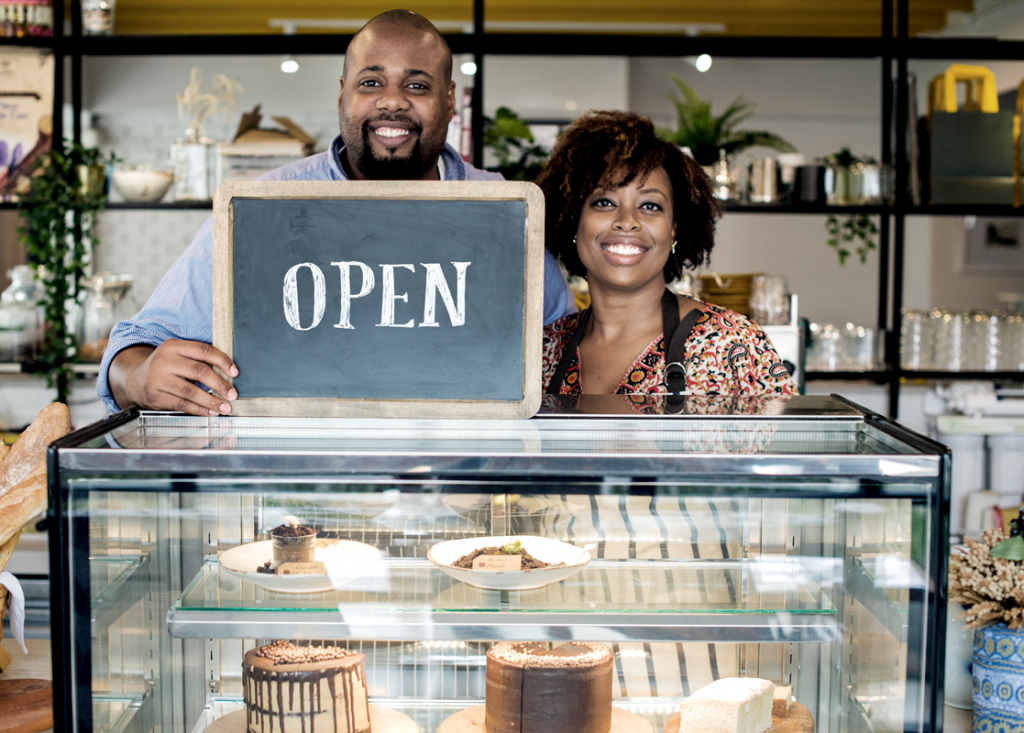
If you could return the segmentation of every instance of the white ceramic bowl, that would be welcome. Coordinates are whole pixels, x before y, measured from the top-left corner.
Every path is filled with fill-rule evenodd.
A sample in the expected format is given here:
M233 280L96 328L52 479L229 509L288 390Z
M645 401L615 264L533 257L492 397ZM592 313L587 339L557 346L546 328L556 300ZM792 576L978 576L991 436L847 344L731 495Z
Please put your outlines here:
M173 181L173 174L167 171L119 169L114 171L112 179L113 186L128 202L158 202L165 196Z
M529 536L472 538L442 542L431 547L427 557L444 572L453 578L476 587L494 590L523 590L539 588L564 580L581 570L591 559L589 551L554 539ZM494 546L503 546L518 539L526 551L539 560L549 563L566 563L561 566L509 572L472 570L452 567L451 563L478 548Z
M367 544L348 540L316 539L316 561L325 563L325 574L293 575L280 575L257 572L257 568L273 558L272 541L268 540L243 544L220 553L218 559L220 566L227 574L270 590L286 593L303 593L328 591L339 588L346 583L375 571L381 557L379 549Z

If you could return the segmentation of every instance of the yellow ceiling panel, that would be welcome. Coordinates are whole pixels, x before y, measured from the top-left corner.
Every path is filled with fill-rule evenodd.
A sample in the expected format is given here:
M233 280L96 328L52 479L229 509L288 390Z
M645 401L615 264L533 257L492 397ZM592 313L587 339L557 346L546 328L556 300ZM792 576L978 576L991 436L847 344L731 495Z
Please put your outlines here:
M546 1L486 0L486 21L529 23L551 23L602 22L610 24L647 23L683 24L688 23L725 24L725 35L812 36L878 36L881 30L881 0L641 0L629 4L618 0L550 0ZM286 3L271 0L117 0L114 31L119 34L257 34L282 32L271 27L271 19L366 19L395 6L385 0L339 3L335 0L304 0ZM911 1L910 35L943 28L949 10L971 11L973 0L915 0ZM472 0L435 1L406 5L434 21L471 21ZM343 30L301 28L297 32L348 32Z

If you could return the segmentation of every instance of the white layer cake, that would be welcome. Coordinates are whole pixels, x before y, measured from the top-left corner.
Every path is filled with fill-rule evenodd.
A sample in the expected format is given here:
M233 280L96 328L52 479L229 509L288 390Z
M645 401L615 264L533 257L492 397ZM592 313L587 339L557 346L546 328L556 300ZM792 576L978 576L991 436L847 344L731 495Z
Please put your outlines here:
M775 685L771 681L754 678L726 678L715 681L685 699L680 705L680 722L679 733L703 733L709 730L722 730L728 733L763 733L772 727L772 711Z
M790 704L792 699L792 686L776 686L774 692L772 714L773 717L788 718Z

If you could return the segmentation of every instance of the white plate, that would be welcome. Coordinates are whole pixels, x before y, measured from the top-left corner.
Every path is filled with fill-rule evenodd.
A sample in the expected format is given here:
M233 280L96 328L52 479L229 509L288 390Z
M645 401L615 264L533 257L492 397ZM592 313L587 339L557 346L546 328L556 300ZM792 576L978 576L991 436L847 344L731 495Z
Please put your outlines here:
M493 590L522 590L538 588L564 580L582 569L591 559L587 550L553 539L528 536L473 538L441 542L431 547L427 557L444 572L453 578L476 587ZM518 539L528 553L539 560L550 563L564 562L564 566L505 572L472 570L452 567L451 563L478 548L505 545Z
M315 561L325 563L327 573L321 574L280 576L275 574L258 573L256 568L273 559L272 540L242 544L219 554L219 563L228 574L270 590L287 593L302 593L330 591L373 571L376 564L380 559L380 550L370 545L350 540L316 539Z

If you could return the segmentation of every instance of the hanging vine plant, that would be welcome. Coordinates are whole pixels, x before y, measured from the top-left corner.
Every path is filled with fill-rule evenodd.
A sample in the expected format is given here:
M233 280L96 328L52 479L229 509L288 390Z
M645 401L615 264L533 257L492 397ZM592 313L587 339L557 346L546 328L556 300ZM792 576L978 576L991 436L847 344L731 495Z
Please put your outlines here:
M18 208L24 224L17 230L27 249L30 261L40 266L38 275L45 290L45 316L44 337L37 372L46 374L49 387L57 387L59 401L66 401L71 368L76 359L77 349L74 332L67 322L66 313L78 296L80 283L98 240L96 233L97 218L106 206L104 167L117 161L114 154L104 157L99 150L64 141L55 141L53 150L37 161L33 171L30 190L20 197Z

